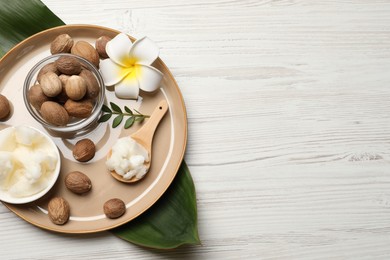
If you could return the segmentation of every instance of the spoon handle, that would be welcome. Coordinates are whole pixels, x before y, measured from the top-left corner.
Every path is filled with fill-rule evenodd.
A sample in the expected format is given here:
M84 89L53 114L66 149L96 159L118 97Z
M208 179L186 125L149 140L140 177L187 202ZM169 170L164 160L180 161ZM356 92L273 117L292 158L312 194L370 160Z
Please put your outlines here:
M157 106L152 113L150 118L147 121L138 131L131 135L132 138L142 145L148 150L151 151L151 147L154 134L157 127L159 123L166 113L168 109L168 104L165 100L161 100Z

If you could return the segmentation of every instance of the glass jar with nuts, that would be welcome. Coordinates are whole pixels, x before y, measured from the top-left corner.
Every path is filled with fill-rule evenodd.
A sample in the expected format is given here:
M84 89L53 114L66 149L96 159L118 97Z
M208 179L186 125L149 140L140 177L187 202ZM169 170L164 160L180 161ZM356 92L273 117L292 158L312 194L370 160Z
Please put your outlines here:
M84 58L72 54L64 53L59 53L45 58L39 62L31 69L26 78L23 91L25 105L30 114L41 124L49 130L63 134L80 135L91 129L98 119L101 112L101 108L104 102L104 96L105 88L103 80L96 66Z

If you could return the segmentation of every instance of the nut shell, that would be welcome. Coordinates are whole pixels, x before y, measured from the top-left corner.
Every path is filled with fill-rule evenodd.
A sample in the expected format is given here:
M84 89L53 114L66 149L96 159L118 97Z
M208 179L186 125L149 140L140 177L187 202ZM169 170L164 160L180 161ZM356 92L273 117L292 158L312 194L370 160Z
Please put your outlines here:
M100 89L99 84L96 78L92 72L88 70L84 69L80 72L79 76L83 78L85 80L87 88L87 91L86 96L91 99L92 99L96 98L99 94L100 93Z
M126 208L125 203L121 200L117 198L113 198L115 199L111 199L104 203L103 208L105 214L108 218L113 219L118 218L124 214L126 210Z
M95 145L92 140L88 139L81 139L83 140L79 140L75 145L73 149L73 155L76 160L80 162L86 162L92 159L95 155L96 150Z
M33 107L39 111L40 110L43 103L47 101L49 101L49 97L48 97L44 94L40 85L38 84L36 84L29 89L27 99L28 97L28 100Z
M71 191L77 194L83 194L91 190L92 186L92 185L91 181L89 177L83 173L78 171L74 171L67 174L65 178L65 186Z
M89 61L97 67L99 67L99 61L100 63L99 55L95 48L89 43L85 41L79 41L75 43L71 50L71 52L72 54L77 55L84 58Z
M74 101L70 99L68 99L64 105L64 107L67 111L69 115L78 118L88 118L92 113L94 105L91 100Z
M105 59L109 57L107 54L106 49L107 42L111 40L111 38L107 36L102 36L98 38L95 43L95 47L101 59Z
M10 111L10 105L8 100L5 96L0 94L0 119L4 119L9 115Z
M42 75L40 83L41 87L42 90L45 95L49 97L54 97L61 93L62 89L62 84L58 76L58 75L53 72L48 72L43 75Z
M65 224L69 219L70 213L70 208L69 204L64 198L60 197L53 197L55 198L51 199L48 205L48 215L50 219L54 224L61 225Z
M82 68L81 64L77 58L68 56L62 56L56 60L55 63L59 72L60 72L67 75L76 75L80 73Z
M58 76L60 77L59 78L62 83L63 88L65 87L66 83L70 76L71 75L62 74Z
M71 99L76 101L82 99L86 93L87 89L87 86L85 81L82 77L75 75L73 75L68 78L65 85L65 91L67 96Z
M67 112L64 107L57 103L52 101L47 101L42 104L40 112L42 116L47 122L56 126L66 126L69 120L69 116Z
M67 34L61 34L54 39L50 46L50 50L52 54L63 53L69 53L74 43L73 39Z
M41 81L42 76L48 72L53 72L58 75L60 74L54 61L43 66L38 73L37 78L38 82L42 82Z

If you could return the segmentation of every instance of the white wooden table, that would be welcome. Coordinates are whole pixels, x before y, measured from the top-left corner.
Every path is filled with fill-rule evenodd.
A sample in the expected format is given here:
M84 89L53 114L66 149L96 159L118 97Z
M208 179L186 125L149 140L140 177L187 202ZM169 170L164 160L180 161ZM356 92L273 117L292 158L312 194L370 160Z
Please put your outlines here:
M183 93L188 113L189 133L186 157L197 189L201 246L185 247L170 251L147 250L123 241L106 232L92 235L64 235L43 231L23 221L0 204L0 259L259 259L390 259L390 1L382 0L321 1L277 0L184 0L146 1L124 0L99 1L95 0L43 0L67 24L82 23L95 24L122 30L136 37L147 35L156 41L161 48L161 57L172 71Z

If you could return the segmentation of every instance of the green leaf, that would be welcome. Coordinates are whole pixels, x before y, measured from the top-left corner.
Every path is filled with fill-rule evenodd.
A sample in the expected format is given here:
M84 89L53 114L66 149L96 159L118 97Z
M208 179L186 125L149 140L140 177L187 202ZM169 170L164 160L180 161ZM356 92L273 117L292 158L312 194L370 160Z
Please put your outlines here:
M102 110L102 111L108 113L112 113L111 109L107 106L104 104L103 103Z
M103 123L101 122L106 122L107 121L111 118L112 114L106 114L102 115L99 119L98 122Z
M1 0L0 3L0 47L1 45L0 56L2 56L15 45L26 38L43 30L62 25L64 25L64 22L52 13L41 1L35 0L23 1L25 0L15 0L11 1Z
M185 244L200 244L197 229L197 214L195 192L194 184L189 171L183 160L183 162L172 184L160 199L151 208L131 222L112 231L116 235L132 243L148 247L164 249L173 248ZM35 0L15 0L11 1L5 0L0 0L0 58L16 44L28 37L40 31L57 26L65 24L47 8L41 1Z
M181 245L188 244L200 244L200 240L198 235L197 222L197 211L195 187L188 168L184 160L172 184L160 199L151 208L131 222L112 230L112 233L125 240L143 246L161 249L168 249L175 248Z
M139 122L140 122L140 123L144 121L145 117L141 116L142 117L138 117L134 120Z
M125 108L125 111L131 115L133 115L133 113L130 108L129 109L126 105L124 108Z
M122 114L118 115L118 116L114 118L112 125L113 128L115 128L122 122L123 118L123 114Z
M122 114L122 111L120 107L114 103L112 102L110 102L110 105L113 111L117 112Z
M126 120L124 128L127 129L133 125L135 120L134 117L130 117Z

